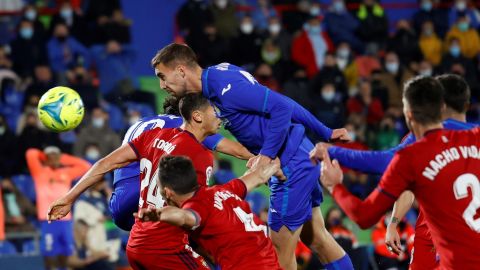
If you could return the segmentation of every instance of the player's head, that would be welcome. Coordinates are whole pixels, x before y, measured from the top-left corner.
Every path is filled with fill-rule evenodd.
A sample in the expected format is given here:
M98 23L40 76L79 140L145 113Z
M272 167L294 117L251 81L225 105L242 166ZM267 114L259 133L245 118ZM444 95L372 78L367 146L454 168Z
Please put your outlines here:
M406 123L410 130L416 125L420 125L424 126L441 123L442 119L442 111L444 108L444 90L439 81L432 77L426 76L417 76L406 83L404 87L403 98L403 107Z
M446 74L435 77L442 85L445 91L444 99L447 109L447 115L449 109L456 113L465 114L470 104L470 100L471 92L468 84L461 76L454 74Z
M160 188L161 194L166 201L168 205L179 206L178 198L186 194L196 191L199 187L195 170L191 161L188 157L167 155L161 158L159 165L159 175L157 184Z
M163 110L164 114L179 116L181 116L179 109L179 99L174 96L167 96L164 101L163 106Z
M180 100L179 107L180 112L185 122L189 125L193 127L200 128L206 136L211 135L217 133L220 127L221 121L216 115L215 111L213 107L207 99L198 93L191 93L186 95Z
M196 55L192 49L186 45L173 43L168 45L156 53L156 54L151 61L152 66L155 70L156 75L160 81L160 87L175 96L180 97L184 96L187 92L187 78L198 66L197 58Z
M60 167L60 163L61 151L58 147L54 146L47 146L43 151L46 156L46 165L55 168Z

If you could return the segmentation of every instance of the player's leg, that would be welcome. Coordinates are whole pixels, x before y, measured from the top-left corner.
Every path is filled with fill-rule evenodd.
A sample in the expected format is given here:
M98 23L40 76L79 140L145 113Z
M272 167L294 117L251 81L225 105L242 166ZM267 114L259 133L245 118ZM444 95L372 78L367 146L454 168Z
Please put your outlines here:
M132 214L138 210L139 192L139 177L133 177L131 178L124 179L116 183L114 190L110 199L109 207L114 223L120 228L127 231L130 231L135 221Z
M66 269L66 264L61 265L61 259L59 259L59 256L64 255L70 255L65 253L71 253L73 247L73 229L71 225L71 221L59 221L53 222L49 224L47 221L41 221L41 237L40 241L41 247L41 252L44 257L46 269ZM69 234L72 235L72 240L70 246L65 246L64 241L65 234ZM67 232L67 227L69 228L70 232Z
M57 229L58 234L57 240L58 238L58 255L57 259L58 265L58 269L67 269L67 263L68 257L74 253L75 245L73 222L72 220L68 220L64 221L56 221L59 223Z
M274 245L275 246L281 267L286 270L293 270L297 269L297 266L295 254L295 250L298 243L300 234L302 227L300 227L296 230L292 232L286 226L282 226L278 232L273 230L270 231L270 236Z

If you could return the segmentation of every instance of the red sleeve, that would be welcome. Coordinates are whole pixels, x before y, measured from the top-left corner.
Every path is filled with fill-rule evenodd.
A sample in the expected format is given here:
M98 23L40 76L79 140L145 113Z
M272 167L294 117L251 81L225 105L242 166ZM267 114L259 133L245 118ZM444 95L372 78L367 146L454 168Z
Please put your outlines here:
M191 229L193 230L197 229L196 228L205 226L205 223L208 217L209 213L210 212L208 207L198 199L193 199L195 200L190 200L185 203L182 205L182 209L189 211L191 211L194 215L196 219L196 225Z
M353 195L342 185L335 186L332 195L335 200L349 217L363 229L369 228L379 221L388 209L390 209L401 193L408 188L410 180L414 178L409 175L413 170L407 166L408 159L402 158L400 152L395 155L379 183L379 186L363 201Z
M244 200L247 194L247 189L245 184L242 180L238 179L234 179L225 184L221 185L222 188L227 190L230 191L238 196Z

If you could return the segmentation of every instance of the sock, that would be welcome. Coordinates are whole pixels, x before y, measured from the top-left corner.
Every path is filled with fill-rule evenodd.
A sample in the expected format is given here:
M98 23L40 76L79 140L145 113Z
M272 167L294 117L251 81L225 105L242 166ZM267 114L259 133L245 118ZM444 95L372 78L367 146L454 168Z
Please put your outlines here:
M345 254L343 257L337 260L324 265L325 269L330 270L354 270L352 263L348 254Z

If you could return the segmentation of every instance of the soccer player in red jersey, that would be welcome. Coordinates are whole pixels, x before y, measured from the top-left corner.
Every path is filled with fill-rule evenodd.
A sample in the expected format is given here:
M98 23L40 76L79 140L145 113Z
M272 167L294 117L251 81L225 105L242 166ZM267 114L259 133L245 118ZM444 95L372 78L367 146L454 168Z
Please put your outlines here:
M210 187L199 186L191 161L187 158L179 156L164 156L160 162L158 179L160 191L170 206L154 209L142 209L138 214L139 218L146 221L162 221L186 229L193 240L211 254L222 270L237 269L273 270L280 269L278 258L272 243L266 234L266 226L262 224L259 218L252 213L248 203L244 200L246 193L261 184L266 183L275 172L279 170L279 162L257 167L238 179L234 179L226 184Z
M354 196L341 184L343 176L337 160L331 162L328 153L324 151L321 181L348 216L363 228L373 225L389 209L404 190L411 190L417 199L431 233L434 244L440 256L440 269L477 269L480 264L480 257L477 252L480 248L480 220L479 216L480 200L480 183L478 177L480 173L480 129L465 131L452 131L444 130L441 120L441 112L444 107L443 93L444 89L438 81L430 77L418 77L406 84L403 95L404 111L407 125L418 141L397 152L382 178L378 187L364 202Z
M163 155L184 155L189 157L193 162L199 185L204 186L212 170L213 162L213 154L200 143L208 136L217 132L220 126L220 122L209 102L199 94L191 94L184 97L180 103L180 111L185 121L185 129L176 128L166 129L156 128L145 132L128 144L122 146L94 165L82 178L77 185L70 190L66 196L53 203L50 207L47 220L57 220L65 216L70 210L72 204L81 193L94 184L102 180L105 173L124 166L139 159L141 174L139 209L151 207L158 208L166 205L165 201L158 190L155 179L158 174L158 163ZM194 253L188 245L188 240L184 231L177 227L161 222L140 222L136 220L131 232L127 248L127 254L131 266L135 269L208 269L202 257Z

